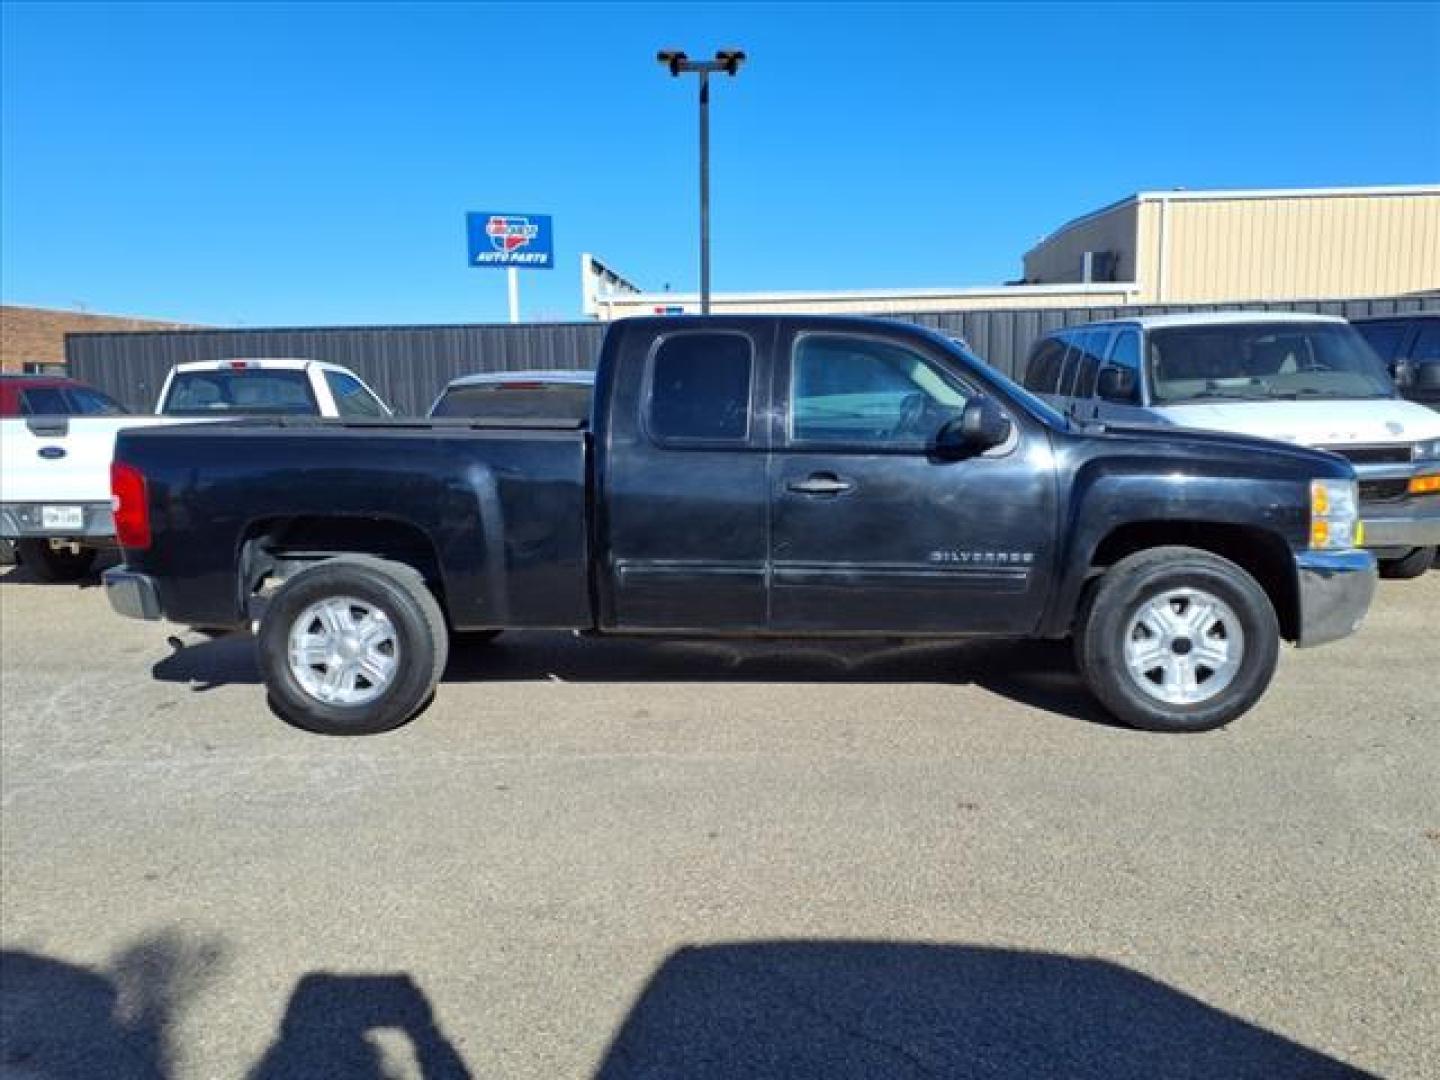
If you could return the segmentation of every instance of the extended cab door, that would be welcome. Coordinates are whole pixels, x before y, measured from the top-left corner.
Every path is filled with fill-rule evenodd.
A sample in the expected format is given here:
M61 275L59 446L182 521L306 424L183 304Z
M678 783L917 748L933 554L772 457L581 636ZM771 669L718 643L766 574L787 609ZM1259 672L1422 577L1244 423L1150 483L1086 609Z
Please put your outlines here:
M606 411L597 503L601 514L600 625L606 629L700 631L763 630L767 619L766 602L768 490L767 479L769 363L775 322L713 319L702 325L676 320L674 329L641 320L611 330L618 343L595 407Z
M1037 624L1045 597L1055 532L1054 473L1048 434L1038 422L1007 409L1017 428L1007 444L962 460L941 460L927 450L939 429L981 386L936 344L920 336L889 336L786 321L776 353L774 390L776 431L771 459L771 628L779 632L1025 633Z

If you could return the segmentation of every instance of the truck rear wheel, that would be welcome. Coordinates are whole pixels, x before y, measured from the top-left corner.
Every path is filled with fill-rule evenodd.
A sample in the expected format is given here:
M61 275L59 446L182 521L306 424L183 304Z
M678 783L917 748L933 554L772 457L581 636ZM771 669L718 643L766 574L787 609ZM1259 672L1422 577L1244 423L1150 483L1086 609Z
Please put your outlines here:
M1266 593L1242 567L1211 553L1187 547L1164 547L1138 553L1118 562L1104 574L1086 606L1076 631L1077 663L1089 687L1113 715L1132 727L1165 732L1195 732L1222 727L1247 711L1265 691L1273 675L1279 651L1279 621Z
M448 656L448 636L442 611L417 570L403 564L366 556L344 556L315 564L286 581L271 598L258 629L259 664L274 710L286 721L315 733L343 735L377 733L401 726L418 714L432 697Z
M31 570L40 579L47 582L66 582L79 580L89 573L98 555L97 549L82 545L73 546L62 543L54 543L47 539L26 539L17 541L15 547L20 562Z

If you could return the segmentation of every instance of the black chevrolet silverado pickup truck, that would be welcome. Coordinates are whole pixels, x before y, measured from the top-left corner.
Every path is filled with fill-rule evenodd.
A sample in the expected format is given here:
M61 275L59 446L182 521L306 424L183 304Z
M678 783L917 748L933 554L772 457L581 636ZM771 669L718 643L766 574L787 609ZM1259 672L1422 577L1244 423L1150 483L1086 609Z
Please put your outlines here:
M1101 702L1123 722L1152 730L1197 731L1228 723L1258 700L1272 677L1281 640L1316 646L1355 631L1376 587L1374 558L1359 549L1355 475L1348 463L1324 452L1216 433L1078 426L986 366L952 339L912 325L862 319L742 316L622 320L607 331L589 422L275 420L126 430L118 438L112 481L124 564L104 575L111 605L122 614L206 627L255 626L262 673L276 711L299 726L330 733L378 732L405 723L427 704L445 667L450 633L557 627L598 634L669 635L1073 638L1079 671Z

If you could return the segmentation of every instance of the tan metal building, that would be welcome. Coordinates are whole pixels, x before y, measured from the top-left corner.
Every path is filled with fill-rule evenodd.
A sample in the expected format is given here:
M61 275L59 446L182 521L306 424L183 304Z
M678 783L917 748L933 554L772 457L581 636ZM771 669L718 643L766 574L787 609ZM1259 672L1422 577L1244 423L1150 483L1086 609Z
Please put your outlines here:
M1138 303L1206 303L1248 300L1287 300L1323 297L1360 298L1418 293L1440 288L1440 185L1264 190L1142 192L1067 223L1024 255L1024 279L1027 284L1126 282L1134 284Z
M1132 305L1375 298L1419 293L1440 288L1440 185L1343 188L1142 192L1066 223L1024 255L1024 283L956 288L720 293L711 296L715 313L823 312L884 314L1054 308L1090 308ZM625 316L699 311L698 294L644 291L588 254L582 257L582 291L585 314L604 321Z

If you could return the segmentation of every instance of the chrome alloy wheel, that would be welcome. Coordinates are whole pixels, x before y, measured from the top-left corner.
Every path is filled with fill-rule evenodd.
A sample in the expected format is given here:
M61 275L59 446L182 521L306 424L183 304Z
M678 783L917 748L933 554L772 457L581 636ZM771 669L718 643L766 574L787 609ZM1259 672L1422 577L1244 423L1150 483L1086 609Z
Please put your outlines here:
M306 608L292 624L288 637L288 662L291 673L303 691L326 705L361 706L378 698L395 679L400 659L400 647L396 629L384 611L368 602L344 596L327 598Z
M1245 638L1237 615L1230 606L1216 596L1192 587L1165 591L1143 604L1131 619L1125 635L1124 660L1131 679L1149 697L1170 705L1191 705L1204 702L1223 692L1236 678L1244 656Z

